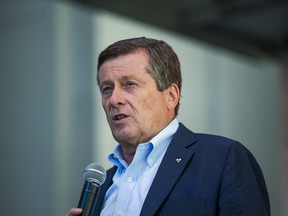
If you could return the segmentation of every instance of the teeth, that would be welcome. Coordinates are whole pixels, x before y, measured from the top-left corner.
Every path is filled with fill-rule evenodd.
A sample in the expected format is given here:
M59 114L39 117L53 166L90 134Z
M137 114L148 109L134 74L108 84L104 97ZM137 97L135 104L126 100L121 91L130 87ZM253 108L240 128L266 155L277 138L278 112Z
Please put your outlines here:
M123 114L122 114L115 116L116 121L117 120L120 120L124 118L126 116Z

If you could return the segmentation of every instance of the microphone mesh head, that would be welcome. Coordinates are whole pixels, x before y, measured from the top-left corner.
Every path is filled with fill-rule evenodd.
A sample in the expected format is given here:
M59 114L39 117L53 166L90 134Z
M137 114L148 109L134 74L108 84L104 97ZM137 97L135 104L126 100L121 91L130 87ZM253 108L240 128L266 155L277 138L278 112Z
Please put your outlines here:
M84 177L85 181L91 181L97 183L100 187L103 184L106 179L106 172L105 170L100 164L96 163L92 163L87 166L84 172Z

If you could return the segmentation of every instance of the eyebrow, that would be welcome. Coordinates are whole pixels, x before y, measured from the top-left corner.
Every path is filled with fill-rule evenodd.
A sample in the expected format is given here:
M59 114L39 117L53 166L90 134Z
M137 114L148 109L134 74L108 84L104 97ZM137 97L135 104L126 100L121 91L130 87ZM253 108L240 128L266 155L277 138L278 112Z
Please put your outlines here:
M104 80L104 81L99 83L100 88L101 86L111 84L111 81L109 80Z
M122 76L120 80L122 81L123 79L125 81L131 79L133 77L130 75L125 75L127 76Z
M126 76L121 76L119 80L121 81L125 81L133 78L133 76L129 75L124 75ZM111 80L105 80L101 82L100 81L100 85L106 84L110 84L111 82Z

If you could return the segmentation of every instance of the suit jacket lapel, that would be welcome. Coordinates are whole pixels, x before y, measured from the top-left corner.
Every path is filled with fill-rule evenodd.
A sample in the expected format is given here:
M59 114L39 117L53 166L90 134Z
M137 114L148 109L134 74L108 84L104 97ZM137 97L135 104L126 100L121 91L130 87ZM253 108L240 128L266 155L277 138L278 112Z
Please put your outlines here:
M101 211L103 202L105 197L106 192L112 184L113 182L113 177L117 169L117 167L115 166L113 167L107 171L107 177L104 183L100 188L99 192L97 196L97 199L94 204L94 207L92 215L95 216L99 216Z
M186 128L181 124L180 125L171 142L161 163L157 173L148 193L143 205L140 215L144 216L149 215L154 215L172 189L177 180L183 171L187 164L191 159L194 153L190 150L187 149L187 147L195 142L196 140L193 133L192 133Z

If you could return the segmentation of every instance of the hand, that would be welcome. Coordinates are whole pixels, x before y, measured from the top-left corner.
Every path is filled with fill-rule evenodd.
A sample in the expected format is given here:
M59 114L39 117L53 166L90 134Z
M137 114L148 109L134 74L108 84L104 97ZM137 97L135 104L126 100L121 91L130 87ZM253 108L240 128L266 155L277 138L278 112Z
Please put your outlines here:
M81 214L82 213L82 209L78 208L73 208L65 215L68 216L77 216Z

